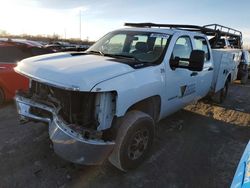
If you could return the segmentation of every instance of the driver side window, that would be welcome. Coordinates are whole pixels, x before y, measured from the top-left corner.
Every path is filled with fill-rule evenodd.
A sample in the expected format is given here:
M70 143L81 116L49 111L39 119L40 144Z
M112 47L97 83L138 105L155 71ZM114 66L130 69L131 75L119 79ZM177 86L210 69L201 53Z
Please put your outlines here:
M173 53L172 51L171 59L175 60L179 63L177 64L183 66L187 66L189 65L189 61L190 55L192 51L192 47L191 40L188 36L185 36L178 38L174 46Z

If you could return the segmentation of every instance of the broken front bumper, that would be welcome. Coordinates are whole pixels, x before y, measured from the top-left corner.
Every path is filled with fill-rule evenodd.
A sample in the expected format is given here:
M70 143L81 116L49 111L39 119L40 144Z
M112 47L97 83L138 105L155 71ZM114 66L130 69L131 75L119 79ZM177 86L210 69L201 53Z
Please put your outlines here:
M60 156L65 159L74 163L85 164L91 165L94 164L101 164L109 155L112 151L115 143L108 141L106 142L102 140L98 139L86 139L80 134L69 128L57 115L56 109L47 106L33 101L27 98L20 96L16 96L16 102L17 108L21 121L34 120L45 122L49 124L49 132L50 138L53 143L54 151ZM31 106L51 113L52 118L45 117L41 117L31 113Z

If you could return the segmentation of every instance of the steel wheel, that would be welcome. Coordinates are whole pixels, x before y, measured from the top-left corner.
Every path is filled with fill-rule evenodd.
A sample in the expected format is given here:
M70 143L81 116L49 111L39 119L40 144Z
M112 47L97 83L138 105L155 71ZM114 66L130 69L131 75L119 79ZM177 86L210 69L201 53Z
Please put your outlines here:
M152 147L155 129L153 119L149 115L142 112L134 110L135 111L130 111L124 116L123 121L119 126L118 132L116 138L116 144L114 149L112 153L109 158L109 161L115 166L121 170L126 171L137 167L149 156L151 147Z
M133 136L131 141L128 147L128 155L129 159L134 160L138 159L144 152L147 148L149 137L149 133L148 129L144 129L137 130L134 136Z

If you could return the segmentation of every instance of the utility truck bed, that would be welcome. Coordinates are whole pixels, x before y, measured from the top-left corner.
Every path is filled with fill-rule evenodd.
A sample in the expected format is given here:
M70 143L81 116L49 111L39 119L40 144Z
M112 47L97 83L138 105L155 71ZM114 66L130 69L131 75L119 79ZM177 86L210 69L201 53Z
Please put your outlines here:
M214 71L212 85L212 91L216 93L224 87L225 81L229 73L230 75L230 82L234 81L237 77L238 67L240 60L241 50L239 49L212 49L213 60L214 64Z

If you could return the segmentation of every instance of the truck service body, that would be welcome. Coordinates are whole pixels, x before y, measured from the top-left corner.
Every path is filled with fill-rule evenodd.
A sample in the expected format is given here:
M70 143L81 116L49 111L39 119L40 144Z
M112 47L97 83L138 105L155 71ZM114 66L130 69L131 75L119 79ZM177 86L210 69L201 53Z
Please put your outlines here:
M238 60L235 55L239 56L240 50L212 50L209 43L207 36L203 33L177 29L169 29L145 27L137 27L133 28L125 28L109 33L85 52L59 53L28 58L18 63L15 71L30 79L30 89L29 93L18 92L16 96L16 103L21 122L38 121L49 123L49 133L55 152L63 158L72 162L82 164L100 164L109 157L110 162L123 171L138 165L152 143L156 122L187 105L204 97L211 93L222 92L230 81L235 80L234 71ZM202 64L200 71L197 65L191 67L192 60L198 64ZM120 53L121 40L126 40L121 48L122 52L126 51L126 55ZM200 55L203 55L202 62L198 62ZM111 54L112 50L116 52Z

